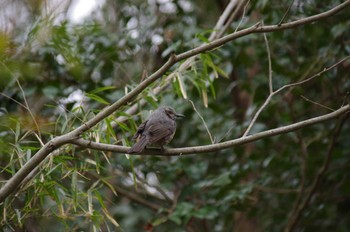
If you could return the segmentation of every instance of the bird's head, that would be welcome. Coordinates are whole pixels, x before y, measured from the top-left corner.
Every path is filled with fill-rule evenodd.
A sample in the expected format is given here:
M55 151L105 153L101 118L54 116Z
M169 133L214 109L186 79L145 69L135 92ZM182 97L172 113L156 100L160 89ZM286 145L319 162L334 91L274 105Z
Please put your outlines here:
M180 117L184 117L184 115L176 113L174 109L171 107L163 107L163 110L166 115L170 118L174 120L175 120Z

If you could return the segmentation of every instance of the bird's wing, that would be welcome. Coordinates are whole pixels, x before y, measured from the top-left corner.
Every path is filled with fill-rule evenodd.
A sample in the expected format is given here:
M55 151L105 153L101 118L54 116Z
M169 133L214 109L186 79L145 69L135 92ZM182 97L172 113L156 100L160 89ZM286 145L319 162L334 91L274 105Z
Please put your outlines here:
M170 130L168 125L163 123L157 123L159 124L154 124L147 128L148 131L150 136L149 137L149 144L154 144L167 137L172 134L172 130Z
M146 121L145 121L138 126L140 127L138 127L136 132L132 139L135 140L139 138L139 136L141 136L145 128L148 121L147 119Z

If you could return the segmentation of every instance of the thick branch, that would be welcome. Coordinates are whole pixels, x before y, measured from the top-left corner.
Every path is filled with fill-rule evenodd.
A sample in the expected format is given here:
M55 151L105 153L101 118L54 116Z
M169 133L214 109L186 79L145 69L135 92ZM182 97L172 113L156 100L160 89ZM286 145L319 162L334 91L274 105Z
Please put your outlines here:
M264 138L287 133L293 131L315 124L339 117L340 116L349 112L350 112L350 105L347 105L331 113L324 115L305 120L300 122L270 130L265 131L252 135L250 135L236 139L220 143L208 145L182 148L178 148L168 149L162 151L158 149L146 149L141 155L153 155L168 156L185 155L201 153L205 153L217 151L248 143L259 140ZM126 153L129 147L108 144L98 143L82 139L78 139L71 141L74 144L82 147L89 148L96 150L110 151L120 153Z

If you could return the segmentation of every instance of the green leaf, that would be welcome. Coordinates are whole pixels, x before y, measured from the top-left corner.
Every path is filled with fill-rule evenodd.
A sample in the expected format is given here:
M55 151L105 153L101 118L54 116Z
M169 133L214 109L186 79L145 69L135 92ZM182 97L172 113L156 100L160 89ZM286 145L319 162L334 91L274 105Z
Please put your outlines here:
M110 118L106 118L105 120L107 128L107 130L108 134L112 136L113 138L117 140L117 138L114 130L111 124L111 120Z
M225 71L216 65L213 66L213 67L215 70L216 71L222 76L226 78L228 78L228 76Z
M178 215L173 214L172 213L169 217L170 220L174 222L178 225L181 225L182 220L181 219Z
M197 34L196 37L202 41L206 43L210 43L209 39L204 36L201 34Z
M179 73L177 73L177 82L178 80L180 90L182 95L184 99L187 99L187 94L185 84L184 84L182 75Z
M94 90L90 92L90 94L94 94L108 90L115 89L117 88L113 86L104 86L106 87L101 87Z
M101 97L97 95L90 93L86 93L86 96L91 99L103 104L108 105L109 103L109 102L105 100Z
M202 97L203 103L206 108L208 107L208 97L206 89L202 89Z
M166 217L158 217L160 218L156 218L152 223L153 226L157 226L164 223L164 222L168 221L168 218ZM172 220L175 222L178 224L182 223L181 222L181 219L179 223L179 219L177 218L174 220L176 221Z
M229 172L225 172L223 173L217 177L212 180L213 182L213 186L223 186L227 185L231 183L230 173Z
M170 53L175 52L176 52L177 48L179 48L181 44L181 40L179 40L175 43L172 43L171 46L170 46L163 51L161 55L163 58L169 55Z
M152 96L145 96L143 99L145 100L154 107L156 108L158 105L154 97Z
M115 121L118 125L120 127L125 131L132 131L125 123L115 120Z
M49 97L49 98L53 98L57 96L60 91L59 87L55 86L47 86L43 88L42 91L44 94L45 95Z
M78 199L77 182L77 171L73 171L72 178L71 188L73 203L73 208L76 213Z
M100 193L98 192L100 191L94 190L93 191L93 192L95 195L98 201L103 208L106 208L106 206Z
M193 213L194 216L201 219L213 219L219 215L219 214L216 207L211 206L206 206L202 208L201 208Z

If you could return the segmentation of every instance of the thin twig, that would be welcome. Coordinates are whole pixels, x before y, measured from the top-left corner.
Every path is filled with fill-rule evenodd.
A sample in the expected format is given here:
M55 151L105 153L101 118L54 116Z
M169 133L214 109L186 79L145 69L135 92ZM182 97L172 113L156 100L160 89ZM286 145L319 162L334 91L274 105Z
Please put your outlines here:
M292 0L291 3L288 8L284 14L282 18L278 24L279 25L281 25L285 19L291 8L294 2L294 0Z
M125 186L119 186L114 180L113 182L110 180L105 180L101 181L105 184L108 183L107 187L110 188L110 186L112 186L116 188L112 190L115 191L116 191L118 195L122 195L136 203L143 205L155 211L159 211L162 207L162 206L151 202L149 199L145 199L133 192L125 189ZM94 173L88 172L87 172L84 174L96 180L100 180L100 177Z
M229 17L234 11L236 5L238 0L230 0L224 11L220 16L214 28L214 30L209 37L209 41L211 41L214 39L221 37L222 35L225 31L223 28L228 21L229 21Z
M253 117L253 118L248 126L248 127L242 136L242 137L246 137L248 135L255 123L260 114L265 108L269 103L271 99L274 94L273 92L272 94L268 94L270 95L268 96L263 104L258 110Z
M1 92L0 91L0 95L1 95L11 100L23 108L27 110L29 109L25 106L25 105L13 98Z
M347 98L350 94L350 91L347 91L343 99L342 105L340 106L343 106L347 103L345 103Z
M275 91L275 93L278 93L284 90L284 89L293 87L304 84L310 81L315 78L320 76L324 73L336 67L342 63L350 58L350 55L349 55L332 65L323 69L323 70L304 80L297 82L289 84L286 85L282 87Z
M271 99L274 94L273 90L272 75L272 65L270 48L268 42L267 38L266 33L263 33L266 46L267 50L268 64L268 68L269 88L269 95L262 106L261 106L255 114L248 127L242 137L246 137L255 123L260 114L263 110L269 103Z
M307 98L302 95L300 95L300 97L307 101L323 108L331 111L333 111L335 110L331 108L316 102L311 100Z
M191 104L193 108L198 115L202 121L205 127L210 139L212 144L216 143L215 142L207 125L204 119L197 109L196 108L194 104L190 99L189 101Z
M302 85L312 80L317 77L321 76L324 73L336 67L342 63L350 58L350 56L347 56L329 67L325 68L321 71L306 79L298 82L285 85L269 94L269 95L263 104L258 110L255 114L248 127L242 137L243 137L247 136L255 123L258 117L263 110L268 104L273 96L284 90L288 88L291 88L300 85ZM270 88L271 90L272 85L272 84L268 86L271 86ZM270 80L273 78L269 79Z
M264 38L267 50L268 61L269 79L269 93L272 94L273 92L272 75L272 68L271 53L268 41L266 34L265 32L264 34L263 33L264 37Z
M223 31L220 35L220 38L223 34L225 30L226 32L228 28L234 19L237 18L237 14L240 12L242 7L243 7L243 11L242 16L237 26L234 31L235 32L237 32L243 22L246 12L246 8L248 7L250 0L241 0L239 4L237 6L235 10L230 17L228 21L224 26ZM248 2L245 4L243 3Z
M155 189L159 192L159 194L163 196L164 199L170 202L174 201L168 196L168 195L160 186L151 184L146 180L140 176L140 175L135 172L135 175L138 181L139 181L143 184Z
M29 113L31 117L32 118L36 128L37 129L39 138L41 138L41 135L40 128L29 106L23 89L18 79L16 79L17 84L19 87L21 91L23 99L24 99L25 105L14 99L10 97L3 93L0 93L3 96L13 101L19 105L20 106L26 109ZM15 75L2 61L1 63L5 68L6 69L11 73L11 75L15 76Z

